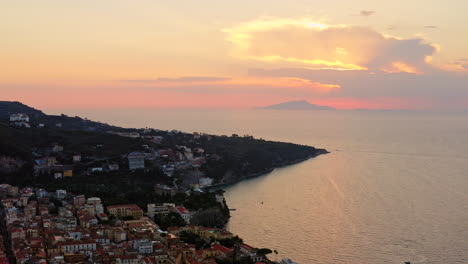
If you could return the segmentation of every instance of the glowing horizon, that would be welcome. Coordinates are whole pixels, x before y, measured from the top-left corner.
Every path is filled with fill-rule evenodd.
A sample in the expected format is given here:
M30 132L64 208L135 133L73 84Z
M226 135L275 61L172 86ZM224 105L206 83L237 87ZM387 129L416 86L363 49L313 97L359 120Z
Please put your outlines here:
M219 6L210 0L194 3L157 3L147 0L136 3L128 0L72 3L55 0L46 0L36 3L7 2L1 12L0 33L5 36L0 53L2 68L0 75L1 100L14 100L44 108L99 108L134 107L173 108L248 108L295 100L304 100L340 109L362 108L385 109L468 109L468 40L460 23L465 17L454 10L441 12L441 6L435 4L422 13L419 8L423 1L386 3L371 9L374 4L371 0L362 0L352 4L338 0L320 4L317 8L318 12L308 9L306 1L298 1L287 6L275 1L258 0L253 3L244 0ZM439 25L430 24L430 12L437 12ZM407 7L397 14L385 12L401 6Z

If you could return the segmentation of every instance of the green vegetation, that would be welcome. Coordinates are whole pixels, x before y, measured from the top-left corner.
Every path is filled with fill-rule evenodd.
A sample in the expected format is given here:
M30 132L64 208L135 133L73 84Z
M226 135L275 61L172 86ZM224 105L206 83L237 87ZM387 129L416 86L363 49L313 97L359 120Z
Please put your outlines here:
M261 248L257 250L257 254L265 256L269 254L273 253L273 251L267 248Z
M224 137L216 136L210 140L202 139L202 145L208 153L215 153L221 157L218 159L212 159L208 161L205 168L208 176L213 177L218 182L229 182L244 177L267 172L275 167L287 164L313 156L325 153L326 151L307 146L288 143L259 140L248 137ZM232 173L231 178L227 177L228 171Z
M219 243L223 246L228 247L230 248L243 243L243 240L237 236L233 236L235 237L219 240Z
M278 166L288 164L327 152L307 146L256 139L250 136L226 136L196 135L174 131L126 129L75 117L47 115L40 111L16 102L0 102L0 169L0 183L7 183L22 186L31 186L43 188L52 191L63 189L74 193L100 197L106 205L134 203L145 209L148 203L160 203L169 202L184 206L194 213L192 221L195 225L222 227L229 219L229 210L226 204L217 203L215 193L199 193L193 192L190 196L182 192L172 195L157 195L154 190L154 184L164 184L170 186L175 182L181 192L190 189L190 184L198 183L198 177L202 176L214 178L214 183L231 183L252 176L267 172ZM34 160L48 156L56 157L58 164L73 167L73 177L54 179L52 169L40 170L34 175ZM145 152L151 156L151 160L145 160L146 168L133 171L128 169L127 154L134 151ZM25 113L29 115L32 128L18 128L8 124L8 116L13 113ZM183 152L178 152L179 145L195 151L193 155L203 160L201 167L191 166L190 161L183 159ZM176 170L172 178L165 175L162 170L163 166L168 164L172 166L182 159L188 166L184 169ZM182 224L175 214L159 219L161 226L166 227L176 224ZM137 132L145 137L130 138L112 134L107 131L120 132ZM112 163L119 165L120 170L91 172L91 168L102 168ZM51 148L56 144L63 146L63 151L53 153ZM77 163L73 163L72 157L78 153L83 158ZM150 140L157 136L163 140L157 144ZM157 156L159 150L169 154L164 157ZM36 124L45 124L39 129ZM57 122L63 126L57 127Z
M198 249L209 247L209 243L208 243L202 238L196 234L189 232L183 231L179 233L179 236L180 240L186 243L190 244L194 244L197 250L200 250Z
M183 227L186 226L186 223L178 213L177 213L172 212L167 215L157 215L154 220L159 226L162 230L167 230L168 227L175 226Z

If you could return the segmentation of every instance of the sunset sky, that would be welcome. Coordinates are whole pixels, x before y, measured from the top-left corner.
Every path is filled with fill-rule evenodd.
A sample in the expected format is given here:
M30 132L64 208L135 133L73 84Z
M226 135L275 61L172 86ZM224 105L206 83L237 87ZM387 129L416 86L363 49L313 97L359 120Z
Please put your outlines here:
M88 108L248 108L295 100L302 100L343 109L363 108L382 109L431 109L468 110L468 0L413 0L409 1L345 0L314 1L310 0L238 0L234 1L200 0L159 1L155 0L97 0L65 1L61 0L15 1L0 0L0 35L0 100L16 100L42 109Z

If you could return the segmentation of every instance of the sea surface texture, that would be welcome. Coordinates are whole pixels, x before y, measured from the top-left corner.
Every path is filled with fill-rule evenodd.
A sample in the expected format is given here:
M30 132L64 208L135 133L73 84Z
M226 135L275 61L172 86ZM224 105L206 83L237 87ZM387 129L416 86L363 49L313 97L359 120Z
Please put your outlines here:
M468 263L468 114L404 112L332 111L213 110L139 110L48 111L50 112L76 114L96 120L127 127L149 127L230 135L234 133L241 135L250 134L259 138L305 144L328 149L331 153L298 164L277 169L266 175L238 183L227 188L225 196L230 207L234 208L228 229L243 238L245 242L256 247L264 247L279 251L277 255L273 254L272 259L288 257L302 264L320 263L325 264L352 264L419 263Z

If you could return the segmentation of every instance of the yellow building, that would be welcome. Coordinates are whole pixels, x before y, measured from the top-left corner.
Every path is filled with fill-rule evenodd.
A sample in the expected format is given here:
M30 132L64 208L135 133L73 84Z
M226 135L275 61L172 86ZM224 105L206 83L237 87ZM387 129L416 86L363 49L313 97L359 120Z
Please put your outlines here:
M116 205L108 206L107 209L109 215L112 215L118 218L122 218L131 216L135 219L139 219L139 218L143 217L143 211L140 207L135 204L129 204L125 205Z
M72 177L73 175L73 170L69 169L67 169L63 171L63 176L66 177Z

